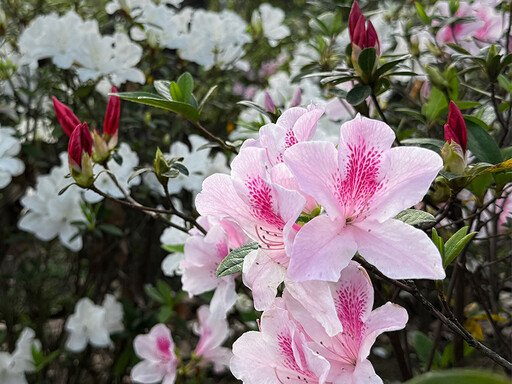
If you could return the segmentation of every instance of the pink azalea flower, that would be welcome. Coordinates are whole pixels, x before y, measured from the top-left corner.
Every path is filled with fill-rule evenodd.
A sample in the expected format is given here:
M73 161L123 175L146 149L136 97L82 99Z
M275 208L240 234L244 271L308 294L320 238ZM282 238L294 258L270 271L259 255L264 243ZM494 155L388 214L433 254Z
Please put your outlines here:
M253 262L258 254L267 261L261 263L257 261L253 264L256 268L252 270L247 268L244 261L244 275L249 274L246 282L253 291L256 308L262 309L270 305L279 285L282 281L289 258L285 250L285 238L292 238L300 227L294 222L305 206L305 199L299 192L286 189L279 185L272 182L266 166L266 152L263 148L248 147L242 149L232 162L232 170L231 175L215 174L207 178L203 184L203 189L196 199L196 205L198 212L202 215L211 215L220 218L227 218L237 223L252 240L258 242L263 253L254 252L252 257ZM247 255L246 260L252 259ZM273 275L271 280L266 278ZM264 271L260 269L265 266Z
M276 305L263 313L259 332L254 331L246 332L233 344L233 357L230 364L230 369L235 377L247 384L310 383L326 383L326 378L329 371L329 364L326 359L316 353L308 344L308 340L300 325L291 318L281 299L276 299Z
M229 366L229 362L232 356L231 350L222 346L229 334L229 330L228 323L225 317L225 312L224 308L215 308L213 303L211 306L204 305L199 308L197 312L199 323L194 327L194 331L200 338L195 350L196 355L202 357L202 362L206 363L210 362L214 364L214 370L219 373Z
M271 123L265 125L259 130L259 140L247 140L242 147L255 146L266 149L267 153L268 161L271 167L283 162L283 154L286 149L299 142L309 141L315 133L318 121L324 112L324 108L312 105L307 108L296 107L290 108L284 112L277 120L275 124Z
M172 339L170 330L163 324L157 324L151 329L149 334L145 335L138 335L134 341L134 345L135 353L144 360L138 364L131 370L131 377L133 381L143 383L154 383L163 380L161 384L173 384L176 378L178 362L177 358L174 352L175 345Z
M408 319L407 310L390 302L372 311L374 293L370 278L365 270L355 262L351 263L343 270L338 281L330 284L330 299L335 307L337 314L337 319L344 330L332 337L328 335L323 326L311 317L311 312L306 310L303 304L285 292L283 296L287 307L293 318L303 326L306 333L316 345L312 348L329 361L331 368L326 381L337 383L382 383L381 379L377 376L371 364L367 359L371 348L378 336L384 332L398 330L404 328Z
M438 250L424 232L393 218L401 211L412 206L420 201L443 165L440 156L433 152L422 148L406 147L391 148L395 135L391 128L382 122L365 118L358 115L355 119L341 125L338 149L330 142L315 142L299 143L288 149L284 156L285 162L297 179L302 190L313 197L325 210L326 214L314 218L303 226L295 237L291 252L288 273L290 278L297 281L314 280L338 281L340 270L346 267L356 251L388 276L394 278L421 278L442 279L445 275Z
M218 267L221 262L229 253L231 249L235 249L241 246L247 242L247 238L237 224L224 220L219 221L209 217L208 220L200 220L202 224L206 224L205 228L208 232L205 236L197 230L186 240L184 250L184 259L181 263L183 290L187 292L191 295L198 295L205 292L217 289L214 295L221 295L223 300L233 304L236 300L236 295L234 281L236 275L232 275L220 278L216 278L216 272Z
M484 46L489 43L493 43L497 42L503 33L503 25L502 16L495 11L496 1L478 1L471 5L466 2L460 2L458 10L455 12L455 16L462 18L474 18L466 21L459 22L454 25L448 25L441 28L438 32L436 37L438 41L446 43L456 43L472 53L475 54ZM435 4L442 16L450 16L449 3L445 1L441 1Z

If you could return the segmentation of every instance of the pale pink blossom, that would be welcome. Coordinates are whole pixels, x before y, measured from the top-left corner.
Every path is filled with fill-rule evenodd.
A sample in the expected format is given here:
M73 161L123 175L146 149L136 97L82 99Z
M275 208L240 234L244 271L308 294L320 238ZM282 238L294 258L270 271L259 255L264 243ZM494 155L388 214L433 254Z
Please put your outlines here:
M229 335L229 327L225 315L225 308L215 308L214 303L209 306L204 305L199 308L197 312L198 319L198 323L194 328L194 333L201 336L195 350L196 356L201 357L204 363L210 362L214 364L214 370L219 373L229 366L229 362L232 356L231 350L222 346Z
M151 329L149 334L145 335L138 335L134 341L134 349L136 354L144 360L134 366L131 372L131 377L133 381L141 383L153 383L162 381L162 384L173 384L176 378L178 361L174 351L175 346L171 336L170 330L163 324L157 324Z
M254 384L307 383L311 384L318 383L326 383L326 378L330 367L328 361L308 345L308 337L303 331L301 326L291 318L281 298L277 298L274 306L263 313L261 318L260 331L249 331L242 335L233 345L233 357L230 363L230 368L234 376L246 384Z
M357 262L352 262L342 271L338 281L334 283L329 283L330 293L329 298L336 309L337 320L342 326L343 331L331 337L320 323L313 318L303 302L294 298L285 290L283 295L287 308L295 320L302 325L304 331L313 342L308 345L328 361L330 365L330 371L327 378L327 382L349 384L359 384L382 383L368 360L370 350L377 337L384 332L398 330L405 327L408 317L406 310L398 305L388 302L382 306L372 311L374 297L374 293L370 278L365 270ZM316 295L311 291L309 295Z
M419 278L442 279L445 275L439 251L424 232L393 218L401 211L412 206L420 201L443 165L440 156L432 151L421 148L409 147L391 148L395 135L391 128L382 122L365 118L358 115L355 119L341 125L340 140L337 148L330 142L311 142L299 143L287 149L284 155L285 162L295 176L303 192L313 197L324 209L327 214L315 217L300 229L293 240L288 271L289 278L297 281L314 280L338 281L340 270L346 267L356 251L388 276L394 278Z
M503 23L502 16L494 9L496 1L477 1L470 5L462 0L454 16L461 18L467 18L467 20L461 20L452 25L447 25L440 28L436 36L437 40L444 43L454 43L459 45L470 52L476 54L483 47L492 43L496 43L503 33ZM436 7L441 15L446 17L450 16L449 3L445 1L436 2Z
M237 224L226 220L217 220L210 217L206 218L202 217L198 220L207 232L206 236L196 230L191 232L192 235L185 241L184 254L184 258L180 265L182 273L182 278L183 290L187 292L191 295L198 295L205 292L217 289L214 295L220 295L224 301L234 304L236 300L236 295L234 281L236 275L232 275L219 278L216 277L216 272L219 265L225 257L229 254L230 250L235 249L243 245L247 242L247 238L240 228Z
M237 223L252 240L258 242L261 249L265 253L256 252L251 255L253 262L257 255L269 261L264 263L254 262L255 270L247 269L244 262L244 278L246 283L251 282L249 286L253 291L256 309L263 309L269 306L277 291L277 287L283 280L285 269L289 261L285 248L285 238L292 238L299 227L295 221L305 206L305 199L299 192L286 189L272 181L266 165L267 154L263 148L249 147L242 149L232 162L231 176L218 174L212 175L204 181L202 192L196 197L196 205L198 212L202 215L209 215L232 220ZM266 278L273 275L271 280ZM265 266L264 271L260 268Z
M324 108L312 105L307 108L297 107L289 108L277 119L276 123L269 123L260 128L259 135L259 139L255 140L250 139L245 142L243 147L254 146L266 149L268 159L268 163L272 166L283 162L283 154L286 149L299 142L309 141L315 133L318 121L324 112Z

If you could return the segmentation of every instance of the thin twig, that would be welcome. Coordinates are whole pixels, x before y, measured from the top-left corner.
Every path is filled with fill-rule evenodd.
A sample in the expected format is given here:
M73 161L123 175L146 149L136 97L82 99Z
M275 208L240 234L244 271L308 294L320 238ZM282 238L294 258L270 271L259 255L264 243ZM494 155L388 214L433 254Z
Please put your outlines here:
M424 297L415 285L413 281L403 281L392 279L386 276L375 267L360 257L356 256L355 260L361 264L366 269L377 276L402 289L410 293L428 310L451 330L456 334L461 336L468 344L478 350L484 355L503 367L509 370L512 370L512 363L507 360L478 341L454 318L450 319L446 316Z

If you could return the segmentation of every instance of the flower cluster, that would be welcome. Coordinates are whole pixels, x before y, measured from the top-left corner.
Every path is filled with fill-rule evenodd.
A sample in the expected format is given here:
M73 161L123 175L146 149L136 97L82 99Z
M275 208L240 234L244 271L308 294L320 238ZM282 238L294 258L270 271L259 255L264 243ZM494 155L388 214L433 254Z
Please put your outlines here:
M112 345L110 334L120 332L124 330L122 305L117 301L113 295L107 294L101 306L95 304L88 298L83 298L78 301L75 307L75 312L66 320L65 329L70 333L66 343L66 348L73 352L80 352L85 349L88 343L96 347L108 347Z
M243 269L244 282L253 292L255 309L264 310L261 333L245 335L236 343L231 367L235 375L248 383L254 382L260 369L281 382L291 376L322 382L357 376L375 377L373 369L365 359L377 334L387 329L401 329L406 323L406 311L389 306L397 314L389 314L389 327L374 331L366 324L373 299L358 304L354 302L369 295L371 285L367 277L364 296L350 288L355 270L364 275L364 270L350 261L357 252L389 277L443 279L445 274L439 253L425 233L394 218L400 212L419 202L442 167L442 160L436 153L422 148L408 147L390 148L396 136L385 123L359 116L341 126L338 145L320 141L310 142L324 109L313 105L308 108L295 107L284 112L276 122L261 127L257 140L247 140L231 164L231 175L214 174L205 180L202 192L196 197L196 206L200 214L236 223L259 248L246 256ZM276 300L277 287L284 281L286 288L285 300ZM317 340L321 345L312 347L305 342L321 334L318 327L322 328L326 336ZM277 354L266 361L263 347ZM203 264L195 263L206 274L214 269ZM309 335L306 318L317 324ZM367 309L352 313L353 308L363 304ZM246 346L256 344L261 346L249 353ZM193 252L185 246L185 261ZM327 348L326 356L319 352L320 347ZM301 302L302 308L290 303ZM297 308L291 315L289 307ZM336 345L346 345L340 351Z
M118 32L111 36L102 36L99 31L97 20L84 21L75 11L69 11L61 17L54 13L36 17L23 32L19 39L19 48L22 56L21 63L36 66L39 59L51 58L54 64L60 68L66 69L70 68L76 64L78 77L81 81L96 80L103 76L109 76L113 84L119 85L127 81L145 83L144 72L134 67L140 61L142 54L142 48L130 40L126 34Z

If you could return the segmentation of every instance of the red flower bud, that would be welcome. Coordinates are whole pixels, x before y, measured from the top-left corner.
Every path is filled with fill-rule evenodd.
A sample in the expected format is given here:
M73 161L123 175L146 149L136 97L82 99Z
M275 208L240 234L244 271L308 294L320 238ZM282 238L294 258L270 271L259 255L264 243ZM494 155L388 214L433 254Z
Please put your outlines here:
M465 154L467 146L467 130L466 125L460 110L454 102L450 100L448 119L447 123L444 127L445 142L449 142L453 141L460 145L460 146Z
M361 16L363 16L360 10L360 8L357 2L358 1L354 1L349 17L349 33L351 41L353 41L354 32L358 21Z
M366 27L366 21L364 16L361 11L357 1L354 1L349 18L349 33L352 45L355 45L362 50L371 47L376 49L378 55L380 55L380 45L377 33L370 20Z
M65 133L70 137L75 127L80 124L80 120L77 117L71 110L71 109L59 101L53 96L52 99L57 118L59 122Z
M83 123L76 126L71 135L68 146L68 152L70 160L70 164L73 168L78 167L80 170L82 167L82 153L86 152L90 157L92 149L92 140L90 132L87 123Z
M114 136L118 129L120 114L120 101L119 97L115 96L110 96L108 103L104 123L104 128L103 130L104 134L108 134L110 136ZM117 89L114 87L112 87L111 90L112 93L117 93Z

